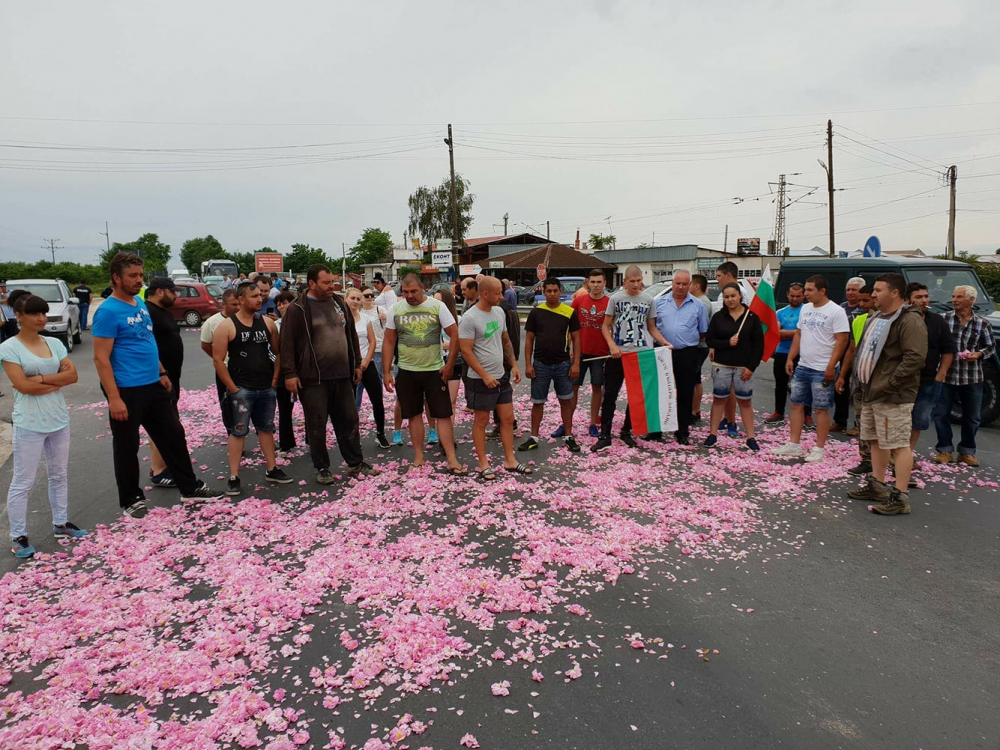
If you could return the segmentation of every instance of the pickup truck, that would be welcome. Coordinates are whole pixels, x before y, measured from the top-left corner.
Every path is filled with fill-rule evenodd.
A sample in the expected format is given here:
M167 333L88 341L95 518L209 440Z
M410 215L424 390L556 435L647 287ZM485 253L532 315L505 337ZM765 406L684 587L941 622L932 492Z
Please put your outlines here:
M775 286L776 305L780 308L787 304L787 290L792 282L804 283L810 276L818 274L827 278L829 298L839 304L845 300L846 282L853 277L863 277L871 285L880 274L899 273L909 282L918 282L928 286L932 310L942 313L951 309L951 296L955 286L966 285L976 288L978 293L974 308L976 314L990 321L995 337L1000 342L1000 313L973 268L964 262L921 258L900 257L896 258L830 258L791 259L783 261ZM994 354L993 358L984 362L985 383L981 419L984 426L1000 417L1000 355ZM953 410L953 418L960 418L960 405Z

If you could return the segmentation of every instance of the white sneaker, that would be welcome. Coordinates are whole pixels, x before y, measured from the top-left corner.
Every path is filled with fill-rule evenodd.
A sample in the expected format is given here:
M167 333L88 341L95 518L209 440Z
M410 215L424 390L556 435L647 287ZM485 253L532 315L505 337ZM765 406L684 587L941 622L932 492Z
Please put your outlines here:
M817 446L814 446L804 458L804 462L819 462L825 457L825 453L824 449Z
M803 450L800 444L797 444L789 442L778 448L772 450L772 455L792 457L803 457Z

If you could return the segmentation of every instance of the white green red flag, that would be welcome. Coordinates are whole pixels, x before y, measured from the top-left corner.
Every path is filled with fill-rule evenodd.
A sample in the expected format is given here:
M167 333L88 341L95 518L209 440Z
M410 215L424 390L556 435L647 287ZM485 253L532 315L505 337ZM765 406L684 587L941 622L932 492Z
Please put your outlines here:
M639 435L653 433L678 430L676 389L673 370L671 349L664 347L622 353L621 359L623 367L633 433Z
M770 266L768 264L756 288L754 296L749 306L749 310L755 314L761 321L764 332L764 342L763 361L769 361L780 341L780 327L777 320L774 290L771 278Z

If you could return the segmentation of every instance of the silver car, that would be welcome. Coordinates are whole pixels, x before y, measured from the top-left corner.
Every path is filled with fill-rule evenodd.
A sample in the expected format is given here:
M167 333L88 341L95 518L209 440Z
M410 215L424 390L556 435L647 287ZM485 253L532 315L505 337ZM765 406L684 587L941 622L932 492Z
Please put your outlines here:
M72 351L74 344L81 343L81 332L79 300L72 295L66 283L60 279L18 279L7 281L8 292L23 289L45 300L49 306L46 326L42 334L58 338L65 345L68 352Z

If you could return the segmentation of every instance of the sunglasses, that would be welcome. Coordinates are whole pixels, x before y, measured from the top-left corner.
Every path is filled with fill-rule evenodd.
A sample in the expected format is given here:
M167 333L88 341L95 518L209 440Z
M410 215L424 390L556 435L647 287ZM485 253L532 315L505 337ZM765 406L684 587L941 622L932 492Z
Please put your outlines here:
M374 297L374 295L369 293L367 294L363 294L363 297L366 299L373 299Z

